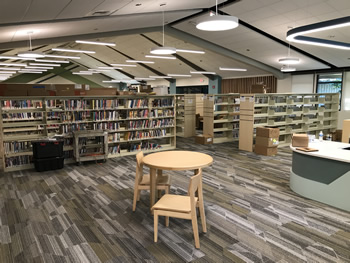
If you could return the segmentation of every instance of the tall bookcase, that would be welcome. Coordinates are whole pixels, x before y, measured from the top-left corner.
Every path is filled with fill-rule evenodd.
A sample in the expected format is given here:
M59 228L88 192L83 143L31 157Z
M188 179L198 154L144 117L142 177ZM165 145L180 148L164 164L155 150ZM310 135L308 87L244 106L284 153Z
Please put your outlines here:
M213 143L231 142L238 139L239 133L239 119L240 109L239 94L218 94L216 95L207 95L204 101L203 134L211 135L213 138Z
M175 112L175 99L174 95L154 96L143 95L137 96L75 97L1 97L1 119L0 148L4 172L32 168L32 151L31 144L33 140L56 136L60 137L64 142L65 162L73 161L73 132L83 130L103 130L108 132L108 158L117 157L133 154L141 150L148 152L176 149Z
M256 127L277 127L280 129L279 146L290 145L293 133L302 133L315 134L317 139L320 131L326 134L333 131L337 128L337 124L339 104L339 93L315 93L311 94L242 94L240 99L241 103L240 130L239 149L252 151L253 145L253 138Z
M176 95L176 135L182 137L190 137L195 136L195 127L196 121L195 117L196 105L196 98L195 94L184 94L180 95Z

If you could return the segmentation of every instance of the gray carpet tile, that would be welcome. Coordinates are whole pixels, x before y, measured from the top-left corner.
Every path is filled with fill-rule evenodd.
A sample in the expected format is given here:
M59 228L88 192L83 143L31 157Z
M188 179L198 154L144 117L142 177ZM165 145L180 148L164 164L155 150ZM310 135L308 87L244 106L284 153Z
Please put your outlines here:
M262 156L238 150L236 143L230 143L211 145L198 145L191 139L178 138L178 149L197 151L209 154L215 159L213 165L203 169L203 183L208 232L203 234L199 219L199 228L201 249L195 249L191 221L171 218L169 227L164 227L164 219L160 217L158 243L153 243L153 218L149 210L149 192L143 191L135 212L131 212L136 163L135 156L111 159L105 163L97 164L93 162L79 165L66 165L63 169L39 173L33 170L22 171L0 174L0 262L109 262L259 262L263 263L278 262L350 262L350 213L297 195L289 187L289 176L291 165L291 152L289 148L280 148L276 157ZM167 171L172 177L171 192L175 194L186 194L189 180L194 171Z

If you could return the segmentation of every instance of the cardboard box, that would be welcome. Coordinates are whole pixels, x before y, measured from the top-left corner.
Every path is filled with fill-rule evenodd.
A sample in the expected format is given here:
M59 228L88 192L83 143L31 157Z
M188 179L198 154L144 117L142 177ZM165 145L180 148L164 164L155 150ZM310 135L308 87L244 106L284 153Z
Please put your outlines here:
M31 87L28 87L27 94L29 96L45 96L49 95L49 93L46 89L45 85L35 85Z
M292 146L295 147L308 147L309 139L308 135L306 134L293 134L292 141Z
M3 84L5 85L4 90L4 96L27 96L28 85L26 84Z
M116 94L119 95L123 96L124 94L124 96L127 95L127 96L131 95L135 95L136 94L132 91L118 91L117 89Z
M255 144L258 145L268 147L277 147L279 143L279 139L278 137L274 138L270 137L263 137L257 136L255 140Z
M195 136L195 143L200 144L212 144L213 142L213 137L210 135L197 135L199 136Z
M273 128L261 127L257 127L256 130L256 136L262 137L266 137L277 138L279 137L279 128Z
M90 96L94 95L92 96L115 96L117 94L117 90L114 88L89 88L91 89L86 91L86 95Z
M255 145L255 147L254 151L256 154L268 156L272 156L277 154L277 149L279 148L275 147L268 147L259 145Z

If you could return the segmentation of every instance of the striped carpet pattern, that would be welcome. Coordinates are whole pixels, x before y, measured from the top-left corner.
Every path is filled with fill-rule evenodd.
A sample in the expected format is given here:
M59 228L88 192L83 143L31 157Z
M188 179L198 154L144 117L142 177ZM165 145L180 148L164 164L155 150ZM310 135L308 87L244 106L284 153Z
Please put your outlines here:
M103 164L87 163L80 165L66 165L63 169L39 173L32 170L0 174L0 263L15 262L157 262L282 262L350 262L350 213L299 196L289 189L289 176L291 165L291 153L289 148L280 148L277 157L258 156L253 153L239 151L234 143L207 145L194 144L192 139L178 138L178 149L204 152L214 157L214 164L210 167L203 169L203 183L208 232L203 234L199 221L199 226L201 249L195 249L191 221L171 218L169 228L165 227L163 218L160 218L158 243L153 243L153 218L149 211L149 195L146 191L142 192L136 211L132 213L132 201L136 164L135 156L112 159ZM175 194L186 194L189 178L193 175L193 171L171 172L173 176L171 192Z

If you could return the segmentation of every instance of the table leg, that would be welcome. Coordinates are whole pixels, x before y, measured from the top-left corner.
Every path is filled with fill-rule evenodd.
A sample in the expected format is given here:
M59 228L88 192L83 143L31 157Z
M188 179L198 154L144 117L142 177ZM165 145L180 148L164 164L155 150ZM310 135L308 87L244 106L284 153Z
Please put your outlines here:
M156 196L155 197L157 201L159 197L160 199L161 194L161 190L157 190L159 191L156 191ZM160 169L158 169L157 172L157 178L159 178L163 176L162 174L162 170Z
M155 203L156 198L157 194L156 189L156 169L154 168L150 168L150 208L152 208L152 207Z

